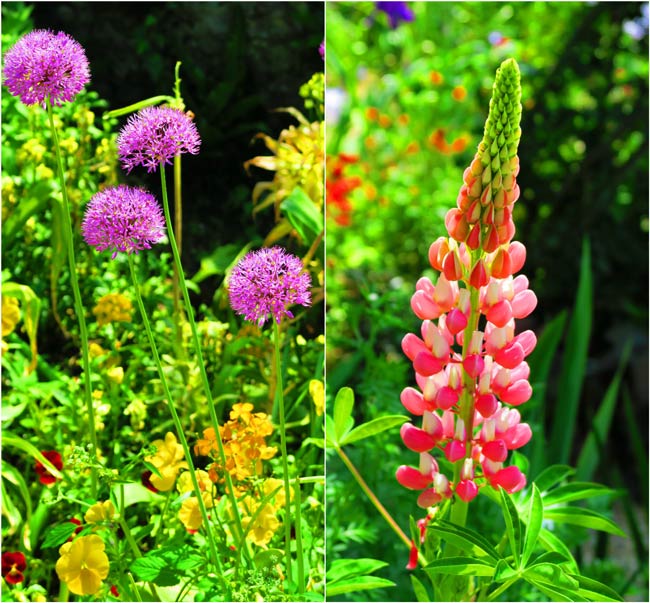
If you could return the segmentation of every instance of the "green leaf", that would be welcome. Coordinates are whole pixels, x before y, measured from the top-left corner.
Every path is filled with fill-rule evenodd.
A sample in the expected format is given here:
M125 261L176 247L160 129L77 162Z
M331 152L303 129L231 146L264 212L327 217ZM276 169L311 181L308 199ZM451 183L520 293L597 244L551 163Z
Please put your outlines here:
M575 472L572 467L565 465L552 465L543 470L534 481L541 493L544 493L570 476L572 476Z
M366 438L374 436L384 431L391 429L396 426L400 425L409 420L409 417L400 415L389 415L376 418L355 428L344 436L340 441L340 445L349 444L359 441Z
M506 530L510 544L516 568L521 567L521 525L516 508L510 497L503 488L500 488L501 502L506 526Z
M427 603L432 600L425 586L414 574L410 574L410 577L412 584L415 596L417 601L421 603Z
M241 251L238 245L234 244L219 245L210 256L202 257L200 261L200 266L198 272L190 279L196 284L211 276L225 274L233 264L241 255Z
M490 557L496 561L501 557L485 537L478 533L466 527L462 527L443 520L431 524L427 527L437 535L454 545L458 549L463 551L476 557Z
M338 444L334 436L335 436L334 422L330 415L326 413L325 418L325 437L326 443L328 447L336 447Z
M52 464L49 460L47 460L37 448L27 441L5 432L2 437L3 447L12 446L24 452L40 462L48 471L50 473L58 479L62 479L63 477L62 473L57 469Z
M115 500L121 500L121 490L124 489L124 506L127 507L131 505L143 502L148 503L156 503L162 499L162 495L152 492L140 483L134 483L130 483L120 484L118 483L114 485L111 491Z
M545 563L558 564L556 565L565 564L572 565L572 560L568 558L564 555L558 552L552 551L548 551L550 552L543 553L534 559L534 560L531 564L531 566L535 564Z
M360 558L358 559L338 559L333 562L326 575L329 593L329 583L341 580L364 575L372 573L388 565L387 562L370 558Z
M549 597L551 601L558 602L573 602L582 601L586 600L577 595L575 591L564 589L560 587L554 587L544 582L535 582L534 579L527 579L527 581L543 593Z
M569 549L564 542L553 533L548 530L543 528L540 532L539 537L539 541L546 550L550 552L556 552L568 560L569 568L573 573L577 573L579 571L578 566Z
M317 235L321 233L324 227L323 214L303 189L296 186L281 204L280 207L285 213L289 221L293 227L298 233L305 244L315 239Z
M333 416L334 420L334 433L336 441L340 444L344 435L348 432L351 427L350 422L352 418L352 411L354 404L354 393L352 389L348 387L343 387L338 392L335 399Z
M70 521L49 527L45 532L44 541L40 548L47 548L58 547L67 541L72 535L78 527L78 526Z
M543 501L545 507L549 507L556 504L563 503L600 496L618 494L616 491L600 484L588 482L571 482L558 487L545 494Z
M104 120L136 112L144 108L162 103L174 103L176 98L166 95L158 95L135 103L125 107L106 112L102 115Z
M260 569L268 567L272 567L282 560L284 553L281 549L268 549L259 552L255 555L253 560L255 564L256 568Z
M593 420L593 425L586 439L578 458L576 474L578 479L585 480L591 479L601 459L601 453L603 449L603 443L607 441L621 382L632 348L632 343L630 339L626 344L622 352L618 368L614 377L606 392Z
M425 566L423 569L430 574L446 574L459 575L482 576L493 576L495 571L495 566L494 562L490 563L486 561L476 559L472 557L458 556L456 557L448 557L435 560Z
M527 528L525 533L521 564L526 566L537 545L538 536L541 529L543 517L543 505L541 496L537 486L533 483L527 524Z
M523 572L522 577L537 584L541 583L550 585L552 587L560 587L569 590L577 590L578 586L578 582L563 571L561 567L553 563L542 562L531 565Z
M513 569L507 562L505 559L500 559L497 563L495 568L495 572L493 578L493 582L499 583L511 580L518 576L518 572Z
M359 576L357 577L332 583L327 582L327 593L328 597L335 596L347 593L373 589L390 587L395 586L394 582L383 578L371 576Z
M557 391L562 393L556 402L554 413L553 430L548 448L553 452L555 461L565 463L569 460L572 444L575 440L575 427L577 412L585 374L592 321L592 284L591 257L589 241L586 237L583 241L580 275L576 299L567 335L564 356Z
M152 582L159 586L174 586L180 582L180 578L175 571L169 569L166 560L158 556L147 555L147 556L136 559L130 566L131 571L136 574L139 580L147 582Z
M596 512L589 509L566 506L567 507L554 507L545 510L545 519L585 527L591 529L607 532L622 537L626 537L625 533L611 520Z
M579 583L579 594L591 601L606 602L615 601L623 601L623 598L615 591L606 585L596 580L584 576L573 574L569 575Z

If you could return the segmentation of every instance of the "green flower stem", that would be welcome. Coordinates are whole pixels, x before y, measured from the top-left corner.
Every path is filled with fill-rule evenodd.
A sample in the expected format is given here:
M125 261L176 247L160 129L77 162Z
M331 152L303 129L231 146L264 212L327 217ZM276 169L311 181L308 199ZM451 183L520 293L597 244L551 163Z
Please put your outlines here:
M298 581L299 593L303 593L305 590L305 582L304 563L302 543L301 518L301 500L300 479L295 479L294 484L295 516L297 557L298 575Z
M65 181L64 167L57 134L55 126L52 106L48 98L46 102L48 114L56 155L63 202L63 218L70 274L77 317L80 328L82 359L84 374L84 385L85 399L88 417L90 439L92 446L91 456L94 462L91 472L92 497L97 498L98 486L97 481L98 447L91 387L91 379L88 337L84 311L77 274L77 268L74 250L74 238L72 226L70 208Z
M382 504L372 490L368 486L355 466L349 458L340 447L336 446L335 449L337 453L364 492L378 511L404 544L410 551L412 544L410 538L406 535ZM423 567L429 562L420 551L418 554L418 561Z
M174 157L173 169L174 181L173 179L174 197L174 230L177 238L178 254L180 259L182 251L182 221L181 170L181 154ZM183 350L182 343L182 326L184 321L183 310L180 300L179 277L179 269L176 261L173 265L173 277L172 281L173 295L173 303L176 331L176 338L179 349Z
M174 405L174 401L169 388L157 349L150 323L148 319L135 270L133 258L130 253L127 258L139 308L147 334L154 359L164 391L172 417L173 422L187 462L194 490L197 497L200 511L205 528L210 550L210 556L220 575L222 575L222 568L208 518L207 513L197 478L190 450L177 412Z
M282 373L280 347L279 343L280 337L279 327L276 321L272 317L273 327L274 349L274 354L276 374L276 384L275 401L278 409L280 425L281 447L281 452L283 472L286 511L285 516L285 551L287 559L287 580L291 582L292 569L291 564L291 553L290 549L291 537L291 527L290 523L291 519L291 493L286 441L286 430Z
M209 413L215 432L221 466L223 467L226 481L227 492L235 519L239 537L244 533L230 473L226 470L227 460L223 443L219 429L219 424L209 382L205 368L198 334L183 270L170 216L164 165L160 163L160 169L163 204L168 236L172 250L173 258L176 266L187 315L191 329L193 342L197 356L202 382L207 400ZM251 562L250 552L245 542L244 551L247 558Z
M192 340L195 349L204 390L208 403L208 409L217 441L217 446L219 450L219 459L224 470L226 481L226 488L237 526L237 532L240 537L244 532L230 472L225 469L227 463L226 454L219 430L219 421L205 367L201 346L188 291L180 255L176 241L169 211L169 202L167 198L167 181L165 177L165 168L161 162L160 167L160 183L162 188L163 206L167 228L167 233L178 275L186 311L192 333ZM252 561L246 542L244 542L244 552L248 560Z

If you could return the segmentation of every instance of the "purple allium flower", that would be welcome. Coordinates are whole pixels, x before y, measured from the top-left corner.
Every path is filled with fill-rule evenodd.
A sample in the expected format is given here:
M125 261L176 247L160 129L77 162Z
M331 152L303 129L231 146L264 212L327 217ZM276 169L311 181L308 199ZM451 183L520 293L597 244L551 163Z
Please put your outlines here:
M304 271L302 261L297 257L277 246L272 248L264 248L247 254L233 269L228 283L230 302L233 309L248 320L262 326L269 314L273 315L277 323L280 323L282 316L286 315L292 318L293 314L288 309L289 305L298 304L308 307L311 303L311 279L308 273Z
M72 100L90 80L89 66L83 47L70 36L62 31L56 34L48 30L35 30L20 38L6 53L4 59L4 75L5 83L12 95L17 96L26 106L44 102L49 98L51 103L57 105Z
M118 252L135 253L143 249L150 249L151 245L162 241L165 233L165 220L160 206L153 195L144 189L120 185L96 193L91 199L86 207L82 228L84 240L100 252L109 249L113 250L112 258L115 258Z
M124 169L129 172L136 166L140 165L147 168L148 172L155 171L161 163L170 164L173 157L179 154L185 153L198 154L201 141L197 128L193 122L183 111L167 107L148 107L131 116L117 137L118 155Z
M387 14L389 19L391 28L395 29L399 25L401 21L409 22L414 20L414 14L406 2L396 1L393 2L389 1L374 2L377 9Z

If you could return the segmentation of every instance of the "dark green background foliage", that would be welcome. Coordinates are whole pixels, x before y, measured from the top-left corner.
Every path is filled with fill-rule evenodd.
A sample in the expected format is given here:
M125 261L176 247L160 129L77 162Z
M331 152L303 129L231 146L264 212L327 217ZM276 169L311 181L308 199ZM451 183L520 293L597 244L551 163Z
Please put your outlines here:
M625 488L636 511L622 526L629 533L647 521L648 321L648 22L636 38L629 33L629 21L642 22L641 2L567 3L453 2L409 3L416 18L391 30L385 15L368 2L327 4L328 157L349 152L359 160L346 167L345 175L359 177L364 184L348 195L352 206L350 227L328 221L328 384L330 397L343 385L355 388L357 423L385 414L403 413L398 393L413 382L411 367L400 351L401 337L420 328L408 305L416 280L423 274L432 275L426 256L431 241L445 233L443 215L454 205L464 172L482 136L495 70L510 55L518 61L522 76L522 135L519 151L521 196L515 207L516 239L525 244L528 254L524 270L539 301L536 311L517 327L534 329L539 338L555 317L567 311L567 322L559 328L559 346L550 361L547 383L531 374L536 397L521 408L522 420L530 422L535 436L524 452L534 463L529 481L540 471L542 461L579 464L579 454L627 344L633 352L624 366L605 440L599 442L594 480ZM337 458L328 463L329 495L328 535L331 557L372 557L390 562L378 575L398 581L398 588L347 595L356 600L409 600L413 595L406 571L407 552L365 498ZM409 516L422 517L413 495L394 482L397 465L416 463L394 430L354 446L347 452L404 530ZM647 538L630 535L636 552L621 556L618 539L599 539L594 562L585 563L586 572L608 583L632 600L644 600L648 591L633 584L640 574L647 577ZM471 514L473 526L490 538L503 530L497 511L481 497ZM585 372L561 370L576 352L569 341L568 328L575 320L585 346ZM583 273L585 294L591 277L593 290L576 302L584 238L590 241L591 263ZM573 377L577 384L576 426L564 425L569 393L562 388ZM467 149L442 153L430 137L441 128L448 143L466 135ZM567 459L553 444L562 433L571 443ZM369 107L390 118L384 127L368 116ZM574 532L564 535L571 544L585 541L585 534ZM461 85L467 93L463 100L454 99L451 91ZM540 597L523 592L505 596ZM406 152L416 142L418 152ZM407 125L397 118L407 114Z

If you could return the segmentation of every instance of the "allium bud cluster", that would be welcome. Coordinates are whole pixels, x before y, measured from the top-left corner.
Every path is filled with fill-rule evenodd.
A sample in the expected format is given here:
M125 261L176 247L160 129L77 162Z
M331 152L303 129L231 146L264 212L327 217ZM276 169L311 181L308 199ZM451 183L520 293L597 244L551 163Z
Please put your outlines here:
M512 207L520 192L514 180L518 170L517 145L520 136L519 123L521 111L518 67L514 61L508 59L498 71L484 137L472 165L466 170L456 209L449 211L446 221L449 238L439 237L429 248L429 263L440 274L435 284L427 277L421 278L411 299L411 307L422 323L419 335L408 333L402 341L402 349L413 365L418 388L408 387L401 393L401 402L410 413L423 418L420 428L408 422L402 426L401 436L406 446L420 455L418 468L403 466L397 470L397 480L405 487L421 491L417 504L426 508L456 494L464 501L473 500L481 486L503 487L509 493L525 487L526 478L516 465L506 466L509 451L523 447L533 435L515 408L530 399L529 367L525 360L537 344L535 334L528 330L516 333L515 321L526 317L534 310L537 300L525 275L513 276L524 266L526 251L521 243L511 241L515 231L512 219ZM438 448L451 463L457 463L455 483L442 473L432 453Z

